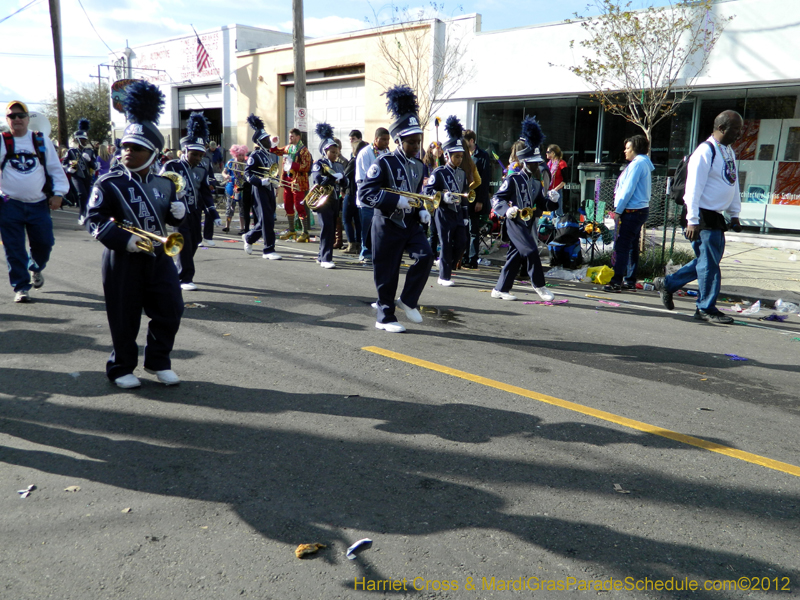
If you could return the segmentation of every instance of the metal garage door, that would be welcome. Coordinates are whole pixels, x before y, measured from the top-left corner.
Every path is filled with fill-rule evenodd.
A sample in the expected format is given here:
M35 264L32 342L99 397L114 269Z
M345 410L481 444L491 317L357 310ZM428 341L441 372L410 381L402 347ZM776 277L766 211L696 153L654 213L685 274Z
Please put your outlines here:
M364 124L364 79L321 83L307 82L308 134L308 145L315 160L320 157L318 149L319 141L314 132L317 123L325 121L334 128L334 135L342 141L344 158L350 157L349 132L353 129L360 129L366 139L371 139L371 135L363 132ZM287 143L288 130L294 127L294 88L290 85L286 90L286 131L282 137L281 144Z
M213 86L202 86L179 89L178 96L179 110L199 110L215 108L222 108L223 104L222 89L221 83Z

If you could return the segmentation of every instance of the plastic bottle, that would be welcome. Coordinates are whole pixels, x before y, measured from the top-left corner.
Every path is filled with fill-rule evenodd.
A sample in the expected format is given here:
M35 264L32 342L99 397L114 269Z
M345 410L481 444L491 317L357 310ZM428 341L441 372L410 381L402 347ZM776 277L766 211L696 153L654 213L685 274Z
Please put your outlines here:
M651 283L646 282L642 284L642 289L645 291L653 291L654 289L654 285Z
M694 297L698 296L698 292L694 290L687 290L686 292L687 296L691 296Z

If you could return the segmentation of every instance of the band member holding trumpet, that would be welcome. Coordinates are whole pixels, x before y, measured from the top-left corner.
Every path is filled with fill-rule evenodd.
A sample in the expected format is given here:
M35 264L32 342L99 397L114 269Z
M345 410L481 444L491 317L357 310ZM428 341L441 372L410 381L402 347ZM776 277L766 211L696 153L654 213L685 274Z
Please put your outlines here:
M90 197L86 222L87 230L106 247L102 260L102 275L107 315L114 347L106 366L107 377L119 387L126 389L142 385L133 372L138 362L137 335L140 329L142 310L150 319L144 356L144 369L166 385L177 385L180 380L171 368L170 355L183 311L183 304L177 269L169 253L177 252L181 241L176 233L167 237L167 225L180 225L187 212L186 204L176 198L176 185L167 178L156 176L149 172L150 166L163 147L164 139L156 126L164 104L164 97L157 86L143 80L129 85L123 104L129 121L122 138L119 165L97 180Z
M90 142L88 135L90 127L90 120L81 117L78 122L78 128L73 135L77 147L70 148L62 161L65 168L70 177L72 187L78 200L79 212L79 224L83 225L87 212L87 205L90 192L92 188L92 178L99 165L96 154Z
M452 270L463 255L467 245L467 227L469 223L468 208L468 185L465 172L460 168L464 157L464 148L462 144L463 128L457 117L451 116L446 120L445 131L449 138L443 146L446 161L445 165L435 168L422 191L428 195L438 192L442 193L442 201L435 210L434 217L440 242L439 271L438 284L448 288L454 285L451 279Z
M535 220L533 215L537 210L555 208L558 203L550 203L545 197L541 183L536 175L541 158L538 149L544 138L541 128L534 118L526 117L522 124L522 131L520 141L524 147L516 152L517 159L524 165L521 170L508 176L492 199L492 208L497 215L505 218L506 229L510 241L506 262L501 271L499 280L491 293L491 297L506 300L517 300L510 292L522 260L527 258L528 270L533 288L543 300L550 301L555 298L547 288L536 242L531 230Z
M203 240L201 223L203 212L221 228L222 222L216 210L213 196L207 181L213 177L210 163L204 160L205 148L209 135L207 121L202 113L192 111L187 122L187 135L180 140L182 149L181 158L167 162L160 173L176 172L185 180L184 199L189 211L179 230L185 241L185 246L176 259L181 287L185 291L195 291L197 287L193 280L196 272L194 258L198 247Z
M395 333L405 331L405 327L396 320L395 306L401 308L412 322L421 323L422 318L417 307L419 298L425 286L432 267L433 254L420 224L429 224L432 216L426 208L420 192L423 179L423 163L417 159L422 138L422 130L419 123L417 97L410 87L402 85L387 89L387 107L396 119L390 127L390 133L398 147L393 152L379 156L369 169L359 193L362 202L375 210L371 230L374 279L378 295L376 328ZM402 258L406 251L414 262L407 271L403 292L395 301Z
M313 162L311 154L302 141L300 129L294 128L289 131L289 145L285 147L274 147L269 150L274 154L283 157L283 182L286 184L283 191L284 205L288 221L288 228L280 236L281 240L296 239L297 242L308 242L310 238L309 233L309 220L304 202L305 196L309 188L308 177ZM295 211L302 222L302 233L298 236L295 231Z
M255 145L255 149L248 159L244 172L247 180L252 186L252 190L255 198L257 219L258 226L243 234L244 250L248 255L252 253L252 247L263 235L264 243L262 258L272 260L279 260L283 257L275 251L275 233L274 229L276 205L276 201L273 183L278 183L277 175L280 171L276 168L279 161L275 155L268 152L272 145L269 134L265 131L263 121L252 113L247 119L248 123L254 130L252 140ZM267 175L272 168L276 175L271 180Z
M347 186L347 180L344 176L344 167L338 160L340 153L340 148L333 136L333 129L328 123L318 123L314 130L321 141L319 148L322 157L313 164L309 182L313 185L306 196L306 203L309 209L318 213L321 225L319 253L317 261L323 268L332 269L336 266L333 260L333 250L336 232L336 223L338 210L344 190Z

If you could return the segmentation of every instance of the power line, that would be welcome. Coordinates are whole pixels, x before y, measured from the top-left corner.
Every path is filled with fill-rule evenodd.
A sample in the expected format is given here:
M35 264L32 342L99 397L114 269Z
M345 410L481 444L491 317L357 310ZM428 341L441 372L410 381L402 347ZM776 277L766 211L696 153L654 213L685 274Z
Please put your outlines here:
M36 54L24 53L4 52L0 52L0 55L8 56L29 57L40 57L53 58L53 54ZM64 58L105 58L107 55L63 55Z
M97 31L90 18L81 1L82 0L78 0L78 3L83 11L90 25L102 43L107 47L110 52L116 56L119 54L116 52L105 42Z
M1 24L15 15L36 4L42 0L32 0L31 2L5 17L1 20L0 21Z

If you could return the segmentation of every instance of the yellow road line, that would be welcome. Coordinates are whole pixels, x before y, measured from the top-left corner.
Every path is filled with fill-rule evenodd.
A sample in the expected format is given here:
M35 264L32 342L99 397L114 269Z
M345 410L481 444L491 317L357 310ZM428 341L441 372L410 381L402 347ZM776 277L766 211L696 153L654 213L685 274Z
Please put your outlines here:
M389 358L477 383L524 397L590 416L640 431L669 439L792 475L800 477L800 467L747 452L706 440L659 427L565 400L537 393L526 389L409 356L373 346L368 346L361 349Z

